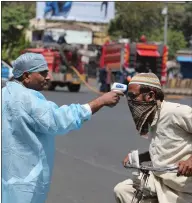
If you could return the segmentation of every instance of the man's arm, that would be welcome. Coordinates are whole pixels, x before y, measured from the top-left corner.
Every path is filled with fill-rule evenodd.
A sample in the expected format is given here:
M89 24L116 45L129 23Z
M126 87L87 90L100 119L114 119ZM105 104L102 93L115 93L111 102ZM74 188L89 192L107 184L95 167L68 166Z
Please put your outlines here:
M142 162L146 162L151 161L150 155L148 150L147 152L146 152L139 154L139 159L140 165ZM123 162L123 166L126 166L127 163L129 163L129 152L128 155L124 158Z
M176 125L185 131L192 134L192 107L190 107L186 105L180 105L180 107L179 105L173 115L173 124Z
M88 103L91 109L92 113L93 114L97 112L98 110L104 106L112 106L117 104L120 98L119 96L123 96L124 95L123 93L109 92L105 94L104 94L100 97L99 97L92 101Z
M117 93L113 92L109 92L101 96L85 105L76 104L66 105L59 107L54 103L46 100L43 100L36 98L32 101L32 111L31 116L33 119L35 123L35 130L38 132L56 135L60 135L67 134L69 131L81 128L84 122L88 120L90 120L92 114L96 113L98 110L104 106L115 105L119 102L119 97Z
M192 137L192 108L188 106L184 105L181 105L176 108L178 108L177 110L173 115L173 119L174 125L176 125L180 128L189 133L189 137L191 135ZM184 161L180 161L178 164L179 169L178 170L178 175L191 176L192 176L192 153L191 155L188 159ZM181 135L182 137L182 134Z

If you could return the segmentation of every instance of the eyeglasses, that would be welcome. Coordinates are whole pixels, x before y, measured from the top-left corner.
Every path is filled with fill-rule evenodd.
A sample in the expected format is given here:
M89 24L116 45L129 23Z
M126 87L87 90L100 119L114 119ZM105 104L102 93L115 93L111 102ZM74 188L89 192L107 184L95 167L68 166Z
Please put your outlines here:
M135 94L132 92L128 92L127 95L127 99L130 100L135 100L138 96L142 94L143 96L144 94L144 96L148 94L148 92L144 93L145 92L141 92L137 94Z
M134 100L141 94L143 93L134 94L133 92L128 92L127 95L127 99L130 100Z
M44 71L37 72L44 77L46 77L48 75L48 71L46 70Z

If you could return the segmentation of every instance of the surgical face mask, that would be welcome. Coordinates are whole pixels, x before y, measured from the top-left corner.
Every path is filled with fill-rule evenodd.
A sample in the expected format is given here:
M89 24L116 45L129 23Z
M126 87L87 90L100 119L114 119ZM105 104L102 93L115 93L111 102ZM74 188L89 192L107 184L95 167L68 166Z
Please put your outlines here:
M154 113L154 116L157 110L158 106L157 105L157 101L146 102L144 101L140 101L128 99L128 105L130 109L132 116L136 126L136 128L139 132L140 135L146 135L149 131L150 126L152 122L152 118L150 121L149 119L150 115Z

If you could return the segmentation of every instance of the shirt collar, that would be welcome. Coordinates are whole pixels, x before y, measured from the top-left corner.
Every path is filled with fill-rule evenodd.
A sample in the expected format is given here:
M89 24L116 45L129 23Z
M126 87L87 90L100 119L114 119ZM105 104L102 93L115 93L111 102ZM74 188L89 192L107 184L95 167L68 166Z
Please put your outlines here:
M164 102L158 103L158 108L156 114L155 112L155 116L151 125L151 126L155 126L156 125L160 115L161 109L162 109L165 102L166 101L162 101Z
M23 86L25 85L21 84L23 83L15 79L12 81L22 85Z

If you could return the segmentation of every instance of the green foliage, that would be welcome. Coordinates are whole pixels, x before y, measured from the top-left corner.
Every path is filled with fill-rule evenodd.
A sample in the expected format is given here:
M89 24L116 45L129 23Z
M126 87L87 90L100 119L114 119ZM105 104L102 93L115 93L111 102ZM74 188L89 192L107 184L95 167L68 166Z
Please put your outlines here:
M10 62L18 57L21 53L21 51L30 46L30 42L25 40L25 37L24 32L19 39L19 40L16 44L16 41L14 44L10 43L7 45L4 44L2 47L2 59L6 61Z
M184 4L168 4L168 16L169 28L173 30L182 30L182 28L185 18L185 8Z
M120 37L127 38L133 41L138 41L138 40L142 34L146 35L148 40L157 41L155 42L163 41L164 34L163 33L164 21L164 17L162 14L162 10L166 4L163 2L116 2L116 15L115 19L111 21L108 31L112 39L116 39ZM187 44L185 40L189 40L190 36L192 36L192 3L182 3L184 4L176 3L168 3L168 38L169 54L170 58L174 57L174 53L179 49L185 48Z
M163 33L164 17L161 13L163 8L166 4L163 2L125 2L115 1L116 13L116 18L110 22L108 31L112 39L116 39L120 37L129 38L133 41L138 41L138 40L142 34L146 35L149 40L159 41L163 41ZM29 20L35 17L35 6L36 2L24 2L20 1L16 2L11 2L5 1L1 3L2 7L2 55L3 59L7 59L10 61L16 58L20 53L23 49L29 46L29 42L25 41L24 33L29 24ZM190 36L192 36L192 3L178 4L168 3L168 23L169 21L168 43L170 56L173 57L176 50L183 48L187 45L185 40L189 41Z
M112 21L111 22L109 26L109 33L113 36L118 36L121 32L120 36L127 38L129 38L134 41L138 40L139 38L142 34L146 34L146 35L151 32L155 29L163 26L163 17L161 14L162 7L162 3L155 2L116 2L117 13L116 18Z
M181 28L184 34L187 41L191 38L189 37L192 36L192 2L191 2L185 5L185 18L182 25L182 28Z
M175 58L175 54L177 50L181 49L186 48L186 46L187 42L186 42L183 34L182 31L177 31L169 29L168 32L167 38L168 38L169 55L170 60L171 59ZM163 35L164 37L163 29L159 30L157 29L148 37L149 41L163 42Z
M24 30L28 27L29 23L29 20L33 17L34 13L34 7L32 3L31 5L27 2L8 2L2 2L2 56L4 60L6 60L10 61L16 58L20 53L22 49L27 47L29 44L25 39Z

